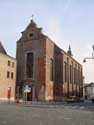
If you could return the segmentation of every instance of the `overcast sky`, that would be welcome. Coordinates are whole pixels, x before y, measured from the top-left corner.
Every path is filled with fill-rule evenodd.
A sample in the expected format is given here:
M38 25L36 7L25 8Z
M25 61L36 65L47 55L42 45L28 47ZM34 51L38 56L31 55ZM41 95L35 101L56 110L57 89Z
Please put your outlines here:
M43 29L43 33L50 37L56 44L66 51L67 51L69 44L71 45L72 50L74 58L83 65L83 70L85 78L86 83L94 81L94 60L87 60L87 63L83 63L83 58L86 57L91 56L93 49L92 51L92 46L94 43L94 0L0 0L0 40L4 46L8 54L15 57L16 53L16 42L20 37L22 32L30 22L33 13L34 15L34 21L37 23L38 27L42 27Z

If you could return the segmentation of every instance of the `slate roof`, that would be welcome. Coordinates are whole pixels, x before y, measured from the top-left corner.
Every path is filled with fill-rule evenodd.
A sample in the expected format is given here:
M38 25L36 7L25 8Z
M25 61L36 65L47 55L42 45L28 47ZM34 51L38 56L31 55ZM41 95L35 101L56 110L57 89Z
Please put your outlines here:
M92 82L88 84L87 83L86 87L94 87L94 83Z
M7 55L7 53L4 48L1 42L0 43L0 53Z

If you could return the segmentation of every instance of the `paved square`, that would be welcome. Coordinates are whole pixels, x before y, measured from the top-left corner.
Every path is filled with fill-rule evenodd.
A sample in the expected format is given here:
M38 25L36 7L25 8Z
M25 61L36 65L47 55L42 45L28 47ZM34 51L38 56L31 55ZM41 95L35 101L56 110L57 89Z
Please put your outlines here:
M80 106L74 105L75 106L67 105L45 105L23 104L19 105L15 104L0 104L0 125L94 125L94 112L89 110L84 109L84 106Z

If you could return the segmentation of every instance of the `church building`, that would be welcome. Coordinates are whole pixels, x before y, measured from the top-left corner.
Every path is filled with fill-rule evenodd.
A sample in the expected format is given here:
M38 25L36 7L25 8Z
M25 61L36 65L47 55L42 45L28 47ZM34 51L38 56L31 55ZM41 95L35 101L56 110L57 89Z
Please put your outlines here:
M29 101L35 100L56 101L61 101L66 98L70 96L82 97L83 95L83 82L82 65L72 57L71 47L69 45L69 49L67 53L62 49L57 46L50 38L42 33L42 28L38 28L36 24L33 19L32 19L30 23L22 33L22 34L21 38L17 41L17 49L16 53L17 65L17 80L16 85L17 83L16 92L20 94L18 95L22 98L24 98L24 94L26 93L26 88L29 88L27 92L27 97L25 98Z

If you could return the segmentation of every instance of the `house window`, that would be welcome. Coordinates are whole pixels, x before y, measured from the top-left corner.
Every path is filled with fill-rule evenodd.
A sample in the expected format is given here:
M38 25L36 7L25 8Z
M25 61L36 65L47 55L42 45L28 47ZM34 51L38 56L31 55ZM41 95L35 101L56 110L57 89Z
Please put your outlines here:
M74 82L76 85L77 79L77 65L75 63L74 74Z
M13 79L14 75L13 71L12 73L11 71L11 79Z
M27 78L33 78L33 74L34 62L34 55L31 51L30 53L27 53L26 66L26 74Z
M8 61L8 66L10 66L10 61Z
M12 69L14 66L14 62L12 62Z
M67 82L67 64L68 63L64 62L64 72L65 78L65 82Z
M8 70L7 74L7 78L11 77L10 76L10 72Z
M72 66L70 64L70 83L72 83Z
M53 81L53 59L50 59L50 80Z

